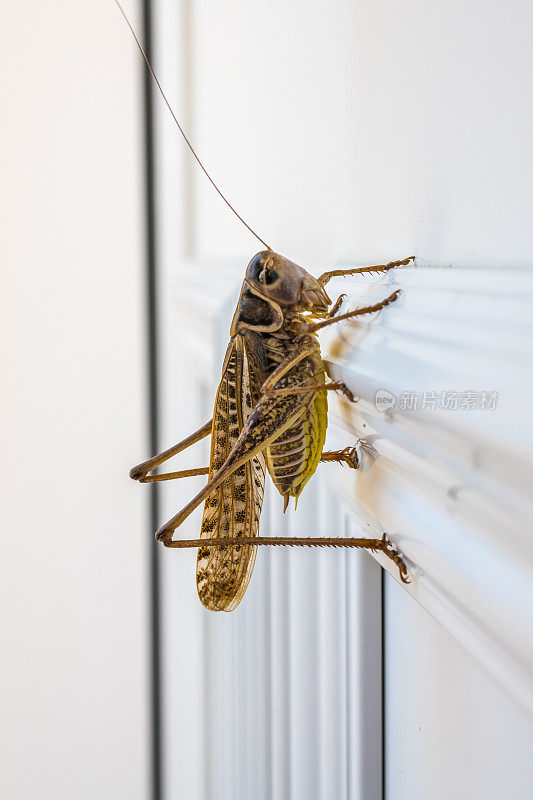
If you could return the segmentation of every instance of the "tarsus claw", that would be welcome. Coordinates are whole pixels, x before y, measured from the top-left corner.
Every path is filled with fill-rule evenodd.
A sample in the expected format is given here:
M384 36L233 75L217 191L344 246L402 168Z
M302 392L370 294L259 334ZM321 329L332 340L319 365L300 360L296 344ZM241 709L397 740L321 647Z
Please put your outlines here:
M403 558L399 553L395 544L391 542L386 533L384 533L381 540L383 544L382 551L397 565L401 581L405 584L411 583L411 581L408 575L408 570Z

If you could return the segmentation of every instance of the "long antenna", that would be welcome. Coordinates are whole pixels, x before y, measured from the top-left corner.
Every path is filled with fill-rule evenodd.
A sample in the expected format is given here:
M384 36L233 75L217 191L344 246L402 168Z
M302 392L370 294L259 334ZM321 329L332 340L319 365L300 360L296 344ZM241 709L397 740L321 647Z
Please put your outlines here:
M174 112L170 103L167 98L136 33L125 12L119 0L114 0L128 26L150 73L181 134L195 159L211 184L222 199L230 209L259 242L261 242L268 250L272 250L267 243L250 227L236 210L218 187L200 159L184 131Z

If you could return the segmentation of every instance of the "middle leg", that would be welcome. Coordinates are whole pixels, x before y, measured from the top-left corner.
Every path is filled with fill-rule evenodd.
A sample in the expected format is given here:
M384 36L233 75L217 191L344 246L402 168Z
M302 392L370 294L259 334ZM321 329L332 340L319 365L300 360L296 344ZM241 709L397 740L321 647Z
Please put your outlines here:
M322 462L326 462L331 461L340 463L344 463L352 469L357 469L359 466L359 461L356 449L355 447L347 447L342 450L336 451L323 451L320 460Z
M329 383L319 383L301 386L293 386L271 389L265 392L265 396L288 396L310 392L329 391L339 391L343 394L352 402L356 402L356 398L344 382L331 382Z

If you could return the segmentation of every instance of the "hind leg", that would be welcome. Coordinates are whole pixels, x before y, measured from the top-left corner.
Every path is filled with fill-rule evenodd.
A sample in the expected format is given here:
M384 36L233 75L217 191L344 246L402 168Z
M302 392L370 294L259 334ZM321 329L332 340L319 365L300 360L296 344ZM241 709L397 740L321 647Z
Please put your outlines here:
M263 546L340 547L363 548L384 553L398 568L400 580L404 583L410 583L406 563L396 547L389 539L385 533L381 539L350 538L334 537L241 537L237 540L233 537L218 537L210 539L182 540L175 540L165 541L165 546L172 548L202 548L209 547L216 548L233 547L237 549L243 546Z
M187 448L211 434L212 424L212 419L201 428L182 441L165 451L130 469L130 478L144 483L202 474L207 474L210 468L201 468L194 470L187 470L174 473L167 473L163 475L148 476L148 473Z

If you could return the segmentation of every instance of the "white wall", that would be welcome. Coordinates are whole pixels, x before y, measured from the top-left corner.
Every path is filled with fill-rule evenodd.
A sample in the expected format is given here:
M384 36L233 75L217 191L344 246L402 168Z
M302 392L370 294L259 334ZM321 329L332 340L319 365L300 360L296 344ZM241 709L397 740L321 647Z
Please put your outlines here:
M139 60L113 2L68 3L56 2L2 3L0 7L0 70L2 90L0 157L2 162L1 223L2 455L1 504L2 510L0 604L2 609L0 747L0 795L7 800L82 798L145 798L148 794L148 739L147 496L128 479L128 467L146 454L145 363L142 190L142 86Z
M533 753L533 719L467 652L387 575L386 580L386 702L386 783L386 800L448 800L453 797L459 800L529 800L532 794L533 782L530 769L521 769L521 764L530 764Z
M319 270L327 259L399 257L414 252L426 263L487 266L530 265L533 257L530 223L533 213L531 187L531 91L533 7L527 0L505 2L402 0L334 0L328 3L305 0L258 0L251 5L244 0L214 5L207 0L195 0L192 4L192 129L197 147L240 212L274 248ZM197 209L196 243L201 252L234 254L236 243L244 253L257 245L228 213L200 174L195 176Z

